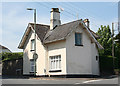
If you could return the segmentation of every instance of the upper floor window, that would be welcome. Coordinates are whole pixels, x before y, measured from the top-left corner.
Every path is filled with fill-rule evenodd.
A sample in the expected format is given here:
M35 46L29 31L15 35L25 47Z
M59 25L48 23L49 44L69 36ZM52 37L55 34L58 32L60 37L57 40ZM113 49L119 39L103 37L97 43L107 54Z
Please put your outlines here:
M78 46L82 46L82 33L75 33L75 45Z
M31 41L31 50L34 50L35 48L34 49L35 41L33 38Z

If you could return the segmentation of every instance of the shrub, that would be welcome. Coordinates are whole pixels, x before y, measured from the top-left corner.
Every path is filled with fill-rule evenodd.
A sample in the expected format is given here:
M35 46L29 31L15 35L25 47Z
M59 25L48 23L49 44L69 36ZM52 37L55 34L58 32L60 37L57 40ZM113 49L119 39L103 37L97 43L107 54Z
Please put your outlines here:
M9 60L17 59L22 58L23 58L23 52L18 52L16 53L2 53L0 54L0 58L2 58L2 61Z
M108 55L104 56L100 56L100 67L102 73L104 70L104 72L113 73L113 57ZM114 62L114 69L118 69L118 59L119 58L115 57Z

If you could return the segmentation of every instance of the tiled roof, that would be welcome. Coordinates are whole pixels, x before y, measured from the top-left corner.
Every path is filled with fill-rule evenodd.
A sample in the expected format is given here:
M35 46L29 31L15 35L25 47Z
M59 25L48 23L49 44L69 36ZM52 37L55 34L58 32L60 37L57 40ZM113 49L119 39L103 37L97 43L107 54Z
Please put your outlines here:
M45 37L44 39L44 43L47 43L59 40L65 39L66 36L74 29L78 26L79 23L80 25L80 21L82 21L82 19L80 20L74 21L69 23L63 24L48 32ZM98 38L99 37L96 33L89 29L92 34L95 38Z
M50 30L50 26L49 25L37 24L36 25L36 33L40 39L43 44L54 42L60 40L64 40L68 34L72 32L77 26L78 28L78 23L80 26L80 22L82 22L82 18L81 20L74 21L69 23L63 24L59 26L58 26L52 30ZM29 23L24 35L18 47L19 48L21 48L22 49L24 45L25 40L27 39L27 35L28 35L30 30L29 26L32 26L33 30L34 28L34 23ZM92 34L93 38L98 38L99 36L94 32L88 28L89 31L87 31L91 33L89 34Z
M49 25L37 24L36 25L36 32L42 43L43 41L43 40L47 32L49 31L50 27ZM34 28L34 24L33 23L29 23L31 26L32 24L33 30Z

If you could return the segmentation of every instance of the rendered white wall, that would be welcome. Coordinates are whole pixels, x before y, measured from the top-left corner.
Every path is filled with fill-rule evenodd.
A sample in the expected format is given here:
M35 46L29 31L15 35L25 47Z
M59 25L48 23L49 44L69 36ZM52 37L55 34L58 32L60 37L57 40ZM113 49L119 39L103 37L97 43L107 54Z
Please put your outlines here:
M76 29L76 31L74 32L67 38L66 43L66 53L67 59L66 57L67 65L67 74L92 74L92 65L91 50L91 41L89 37L85 31L80 27ZM75 32L78 32L82 33L82 38L83 46L75 46Z
M99 75L99 58L97 62L96 57L97 56L99 56L97 47L96 47L95 43L92 43L91 46L92 59L92 73L95 75Z
M48 74L51 75L62 75L66 74L66 50L65 41L57 41L59 42L52 43L48 45L48 69L47 70L49 71L50 66L49 63L49 56L61 55L61 70L63 71L59 72L48 72Z
M31 31L29 35L25 44L23 52L24 52L23 57L23 74L31 74L29 73L30 71L30 59L33 59L33 55L34 51L31 51L31 40L34 39L34 33L31 29ZM36 75L44 75L45 63L45 52L46 52L44 47L41 42L36 35L36 53L38 54L38 58L36 62L36 71L37 71Z
M23 53L24 51L23 56L23 74L31 74L29 73L30 71L30 59L32 59L33 54L34 53L30 51L31 49L31 40L34 39L34 35L32 30L29 34L24 46Z

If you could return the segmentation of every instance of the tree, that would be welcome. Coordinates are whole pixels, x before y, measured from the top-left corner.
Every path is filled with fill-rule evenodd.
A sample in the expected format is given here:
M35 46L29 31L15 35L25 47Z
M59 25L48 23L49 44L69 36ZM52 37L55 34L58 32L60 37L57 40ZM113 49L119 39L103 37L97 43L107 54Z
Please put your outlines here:
M97 39L100 44L104 47L104 50L99 50L100 60L100 68L102 69L102 73L103 71L109 73L111 73L109 72L114 73L113 71L114 67L116 69L118 69L118 66L120 68L120 63L119 65L118 64L120 60L120 33L114 38L115 40L115 38L119 40L116 44L116 42L114 42L114 47L115 53L114 51L115 55L114 64L113 64L112 49L112 40L111 35L112 37L111 31L109 25L105 26L101 25L102 26L98 29L97 33L100 37L100 39Z
M120 68L120 31L115 37L115 41L116 39L115 43L116 47L115 45L115 57L117 57L118 65L119 70Z
M97 33L100 37L100 39L98 39L98 41L104 48L104 50L99 50L100 55L111 55L112 49L112 45L111 32L109 25L107 26L105 26L101 25L101 29L100 27Z

